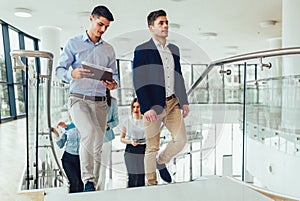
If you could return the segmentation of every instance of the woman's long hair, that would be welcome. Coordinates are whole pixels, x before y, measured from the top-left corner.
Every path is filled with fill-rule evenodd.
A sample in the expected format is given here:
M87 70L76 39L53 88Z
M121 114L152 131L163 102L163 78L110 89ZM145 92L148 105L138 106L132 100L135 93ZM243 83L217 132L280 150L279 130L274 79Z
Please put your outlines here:
M131 115L133 111L133 106L135 102L138 102L138 99L136 98L135 97L131 103Z

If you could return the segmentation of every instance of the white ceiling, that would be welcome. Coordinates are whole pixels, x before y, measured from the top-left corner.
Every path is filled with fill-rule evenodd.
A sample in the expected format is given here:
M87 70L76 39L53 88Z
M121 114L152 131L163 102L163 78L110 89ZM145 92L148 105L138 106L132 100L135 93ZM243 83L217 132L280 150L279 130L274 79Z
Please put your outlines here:
M39 26L56 26L61 28L61 45L63 46L68 38L82 33L89 24L89 16L82 16L80 12L89 12L97 5L106 5L114 15L115 21L111 23L109 30L105 33L103 38L111 43L114 47L117 54L117 58L132 58L132 52L136 45L149 38L149 33L147 29L146 17L150 11L158 9L163 9L167 11L169 23L175 23L180 25L180 28L170 27L170 32L169 38L172 42L177 44L181 49L182 60L188 63L207 63L206 58L214 60L229 56L228 46L237 46L236 54L268 49L269 45L267 40L271 38L281 37L281 15L282 11L281 0L125 0L55 0L0 0L0 18L11 25L40 39ZM14 9L19 7L31 9L33 16L30 18L22 18L14 16ZM260 27L259 22L268 20L273 20L278 21L275 26L264 28ZM201 32L214 32L218 34L217 38L208 40L201 37Z

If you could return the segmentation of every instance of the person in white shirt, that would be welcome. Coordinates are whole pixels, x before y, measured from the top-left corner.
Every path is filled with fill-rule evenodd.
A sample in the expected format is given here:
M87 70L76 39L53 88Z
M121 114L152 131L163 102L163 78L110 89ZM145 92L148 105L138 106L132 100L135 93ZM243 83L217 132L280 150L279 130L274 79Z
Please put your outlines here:
M145 185L145 179L144 160L146 144L145 143L145 135L144 130L143 117L140 111L140 106L137 98L134 98L131 104L131 115L124 121L120 138L121 142L126 144L125 155L124 153L125 164L127 169L128 175L128 187L137 187Z

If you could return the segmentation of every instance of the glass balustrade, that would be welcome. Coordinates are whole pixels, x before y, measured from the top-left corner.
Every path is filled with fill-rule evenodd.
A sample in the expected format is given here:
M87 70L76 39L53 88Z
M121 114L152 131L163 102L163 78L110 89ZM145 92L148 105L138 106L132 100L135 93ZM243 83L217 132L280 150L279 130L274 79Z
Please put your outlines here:
M300 99L300 75L281 76L268 73L269 69L262 65L261 58L265 58L266 63L271 62L274 68L285 68L284 63L279 61L287 54L300 54L300 49L295 48L293 52L289 50L268 51L228 58L211 64L200 70L199 77L200 81L192 77L189 82L193 84L189 90L190 114L185 120L188 137L188 142L186 146L168 165L175 182L191 181L199 178L214 175L222 176L226 168L223 162L225 157L230 156L232 166L230 171L230 175L240 180L280 194L300 197L296 187L298 183L297 179L299 175L296 169L300 163L300 141L298 117L300 113L300 107L298 103ZM59 121L68 119L67 105L68 91L68 84L51 81L51 121L53 126ZM47 78L41 78L38 84L34 76L29 80L29 106L28 115L36 116L37 101L39 101L39 113L37 118L41 120L47 119L47 107L40 104L47 100ZM56 186L52 181L58 182L62 180L58 171L53 171L58 169L50 148L46 148L39 156L40 181L41 187ZM126 188L126 170L124 162L124 145L118 140L121 129L120 125L114 129L117 136L113 142L112 161L109 177L122 183ZM120 121L130 115L130 102L136 96L132 87L121 88L112 91L112 96L118 99ZM163 128L161 132L161 147L165 146L171 138L167 129ZM34 133L37 121L32 117L29 128L30 132ZM124 72L126 76L130 76L130 63L125 62ZM42 144L47 142L47 135L40 135L38 141ZM40 121L40 128L47 127L46 122ZM55 147L56 155L60 156L62 152ZM35 135L30 135L30 142L35 141ZM34 143L30 145L30 150L35 150ZM39 100L37 100L36 95L39 88ZM46 132L40 129L41 133ZM46 173L52 171L50 175Z
M232 170L232 176L257 187L277 194L299 199L300 195L298 189L300 176L297 168L300 164L300 144L299 125L298 121L300 112L299 99L300 101L300 75L296 73L292 74L287 69L295 72L299 63L300 55L300 48L287 48L246 54L214 62L208 66L207 71L200 76L202 80L197 85L190 87L194 90L189 91L191 100L198 104L196 106L203 105L207 110L212 102L214 104L207 116L204 112L198 109L191 110L200 112L191 119L200 119L204 116L212 117L214 113L220 113L222 104L226 109L225 116L219 125L212 121L207 127L213 128L207 131L212 131L209 135L215 142L212 147L212 158L215 157L214 161L208 166L211 172L203 172L207 164L204 163L205 159L202 157L202 175L208 175L212 173L216 175L221 175L219 169L224 169L218 157L218 150L222 150L222 141L230 139L225 146L232 146L230 150L223 149L222 155L228 154L235 158L232 163L233 169L237 163L239 171ZM226 70L230 69L233 74L229 75L222 74L221 82L223 87L221 89L214 87L213 90L218 90L213 93L207 80L214 71ZM232 133L232 136L223 137L218 138L218 134L226 136L229 131L227 127L230 121L233 127L239 128ZM206 104L199 96L201 89L203 94L213 94L205 96ZM272 68L268 68L271 62ZM216 107L216 103L219 103L219 107ZM201 151L205 151L203 145ZM204 135L202 142L206 139ZM219 82L215 78L214 82ZM214 101L209 99L214 97ZM238 77L235 76L238 71ZM233 151L238 148L237 152ZM215 125L214 131L212 130Z

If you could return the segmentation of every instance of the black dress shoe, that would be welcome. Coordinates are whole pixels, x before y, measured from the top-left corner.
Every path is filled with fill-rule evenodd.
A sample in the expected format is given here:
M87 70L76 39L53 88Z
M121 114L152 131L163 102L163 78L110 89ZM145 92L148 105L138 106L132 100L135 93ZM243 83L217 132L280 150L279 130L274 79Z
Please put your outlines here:
M159 170L160 176L165 182L170 183L172 182L172 179L170 174L168 170L165 165L166 164L159 164L156 162L157 169Z

